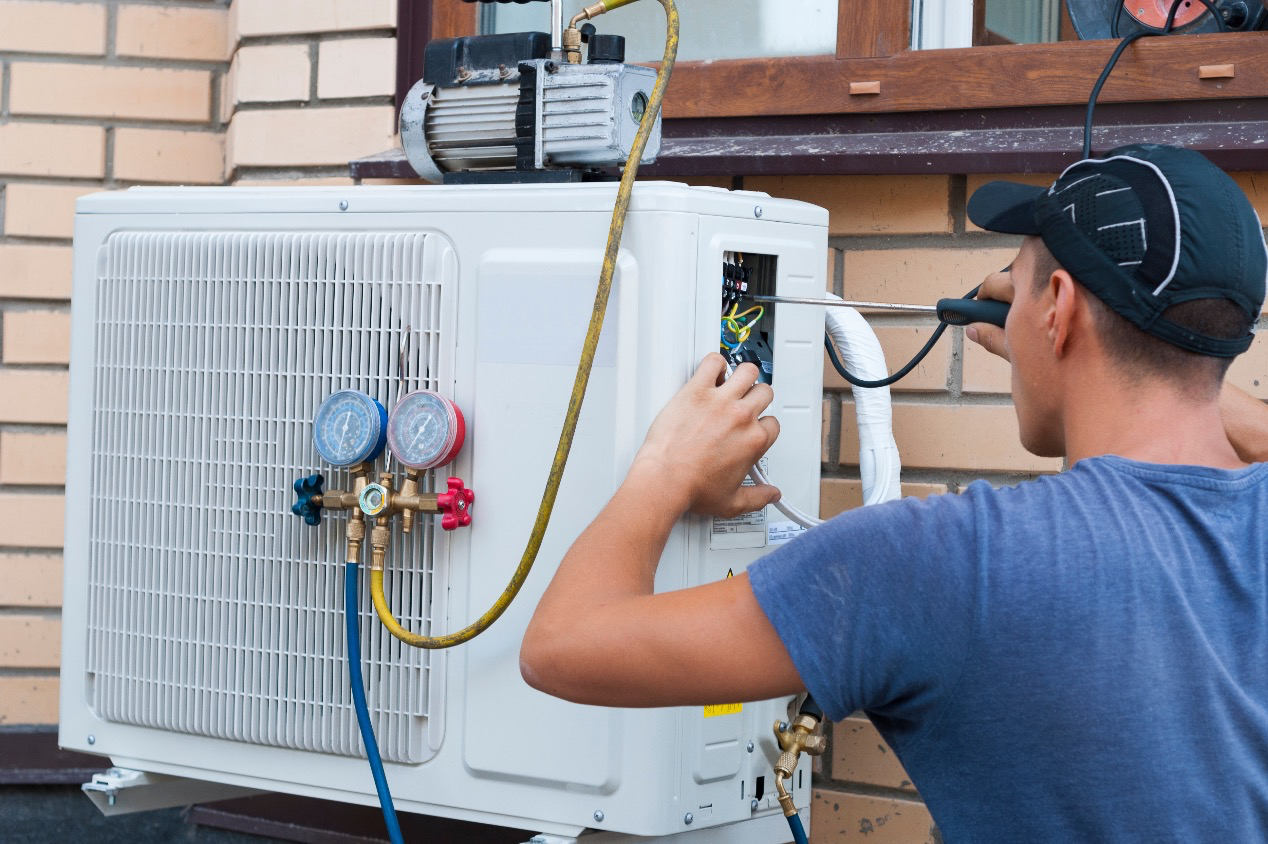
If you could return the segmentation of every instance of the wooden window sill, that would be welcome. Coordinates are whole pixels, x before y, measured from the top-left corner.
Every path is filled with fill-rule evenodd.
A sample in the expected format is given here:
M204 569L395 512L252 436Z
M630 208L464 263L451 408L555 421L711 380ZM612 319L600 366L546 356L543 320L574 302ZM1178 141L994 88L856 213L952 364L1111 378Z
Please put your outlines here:
M1084 108L1076 105L1026 108L753 118L667 119L659 161L640 170L646 178L679 178L742 175L1056 173L1080 158ZM1103 151L1129 143L1167 143L1200 150L1226 171L1268 170L1268 98L1238 100L1101 104L1097 110L1093 149ZM418 178L399 149L351 162L353 178Z

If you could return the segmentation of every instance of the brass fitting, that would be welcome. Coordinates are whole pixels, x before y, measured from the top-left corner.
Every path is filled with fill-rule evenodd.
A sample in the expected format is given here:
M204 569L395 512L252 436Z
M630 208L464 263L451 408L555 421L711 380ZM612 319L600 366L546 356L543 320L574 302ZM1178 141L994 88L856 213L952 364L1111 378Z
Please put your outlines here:
M775 775L775 783L781 808L786 817L790 817L797 812L793 801L784 786L784 780L791 780L802 752L812 756L822 755L826 747L826 738L817 732L820 723L816 718L804 713L797 716L791 725L786 722L774 722L774 732L782 752L774 765Z
M569 64L581 64L581 35L575 24L574 18L574 24L563 31L562 38L562 48L564 57Z
M322 495L321 506L330 509L351 509L346 529L347 546L345 563L356 564L360 562L362 546L366 530L365 519L357 504L360 492L369 482L368 478L371 468L370 464L362 462L350 468L353 478L353 492L331 490Z
M605 2L600 2L584 8L571 19L569 26L570 30L576 31L577 25L582 21L591 19L605 13L609 10L609 3ZM565 49L567 46L567 36L565 32ZM578 33L577 39L578 46L580 42L580 37Z
M377 519L371 534L372 558L370 567L372 571L382 571L390 541L391 532L387 521L383 519Z
M406 476L401 488L400 496L403 501L414 501L419 489L419 470L410 468L406 470ZM407 535L411 533L415 518L415 509L407 508L402 511L402 532Z

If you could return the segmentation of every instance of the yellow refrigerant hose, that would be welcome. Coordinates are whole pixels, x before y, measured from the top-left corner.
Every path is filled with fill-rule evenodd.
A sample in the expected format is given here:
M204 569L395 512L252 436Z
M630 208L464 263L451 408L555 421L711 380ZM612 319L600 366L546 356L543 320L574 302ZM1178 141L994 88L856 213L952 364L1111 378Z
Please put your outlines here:
M573 440L605 316L632 191L640 162L660 111L664 95L675 63L679 41L679 19L674 0L659 0L666 12L667 30L664 57L620 182L594 305L564 423L532 532L520 562L504 591L484 615L462 630L441 636L424 636L412 633L401 626L387 605L382 570L372 570L370 586L374 605L382 623L393 636L411 646L428 649L446 649L463 643L482 633L502 615L520 591L536 559L551 517ZM611 10L634 0L611 0L605 4Z

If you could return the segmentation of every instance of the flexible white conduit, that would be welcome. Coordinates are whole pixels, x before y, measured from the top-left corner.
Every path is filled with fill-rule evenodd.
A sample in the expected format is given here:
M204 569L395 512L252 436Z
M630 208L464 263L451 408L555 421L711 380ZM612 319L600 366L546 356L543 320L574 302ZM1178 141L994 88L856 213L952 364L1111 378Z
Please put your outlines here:
M865 507L901 497L900 479L901 461L892 430L892 408L889 388L853 388L860 443L860 467ZM826 315L826 328L842 360L850 372L865 380L878 380L888 377L888 372L883 351L873 330L856 309L848 307L828 307ZM807 514L782 500L773 505L790 520L806 528L822 524L821 520ZM757 484L770 483L758 466L753 466L749 475Z

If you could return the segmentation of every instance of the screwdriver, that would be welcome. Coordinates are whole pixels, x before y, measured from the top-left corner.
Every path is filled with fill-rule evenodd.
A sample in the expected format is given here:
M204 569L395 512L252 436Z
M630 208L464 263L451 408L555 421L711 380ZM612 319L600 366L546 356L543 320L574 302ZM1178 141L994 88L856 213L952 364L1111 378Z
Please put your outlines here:
M1002 328L1010 307L1009 303L991 299L985 300L950 298L940 299L936 306L870 302L834 299L830 300L807 298L756 295L743 297L761 303L839 306L896 312L935 314L940 321L955 326L963 326L973 323L988 323Z

